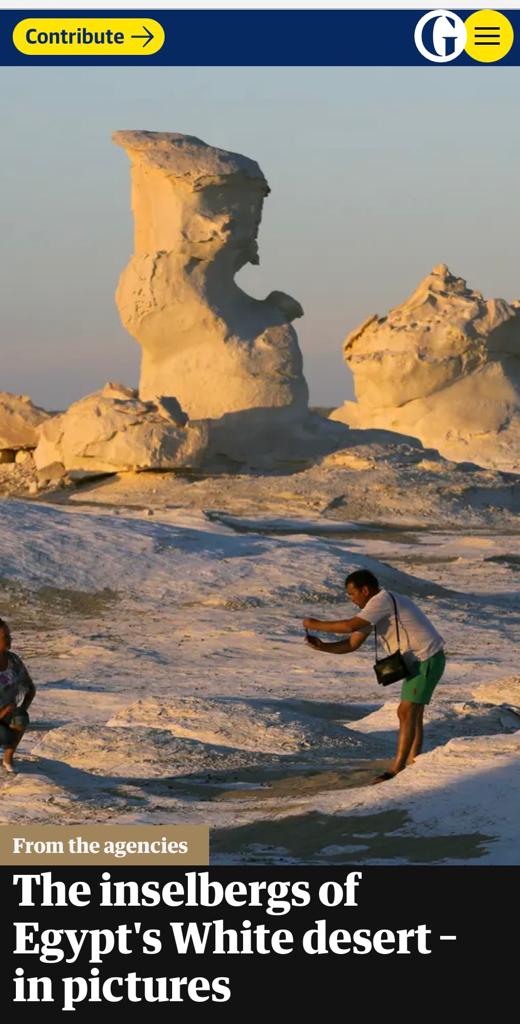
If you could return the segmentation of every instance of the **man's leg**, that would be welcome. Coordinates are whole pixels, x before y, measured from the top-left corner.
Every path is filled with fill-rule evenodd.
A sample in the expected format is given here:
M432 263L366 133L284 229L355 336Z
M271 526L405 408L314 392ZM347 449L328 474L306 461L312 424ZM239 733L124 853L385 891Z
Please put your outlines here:
M398 746L395 758L390 771L385 772L378 776L373 781L377 783L389 780L405 768L415 748L418 754L422 740L422 724L424 705L401 699L398 709L398 714L400 726L399 731Z
M402 688L401 701L405 702L410 698L419 710L416 716L416 727L414 739L406 763L408 765L412 764L415 758L421 753L423 740L423 718L425 705L429 703L436 687L444 672L446 662L445 653L441 651L420 664L418 673L413 679L405 681Z
M407 760L410 754L415 741L418 723L422 717L422 713L423 705L418 704L410 701L402 700L399 705L398 710L398 714L400 725L397 753L391 770L396 774L406 767Z
M408 765L412 764L415 758L421 753L423 738L423 718L425 705L429 703L436 686L444 672L446 661L444 652L441 651L419 664L417 674L404 681L401 691L401 701L398 708L400 726L398 748L391 770L383 773L372 780L376 783L391 779Z
M421 753L423 741L423 726L424 704L416 705L418 709L418 713L416 723L415 735L413 741L406 763L407 766L413 764L417 756Z

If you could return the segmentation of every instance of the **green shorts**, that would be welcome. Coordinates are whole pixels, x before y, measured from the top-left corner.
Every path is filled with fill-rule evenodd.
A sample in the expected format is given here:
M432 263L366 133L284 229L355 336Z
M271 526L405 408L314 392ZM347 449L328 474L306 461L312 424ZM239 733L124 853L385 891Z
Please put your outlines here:
M421 704L429 704L435 688L443 674L446 662L444 651L439 651L428 659L418 663L416 674L403 682L401 690L401 700Z

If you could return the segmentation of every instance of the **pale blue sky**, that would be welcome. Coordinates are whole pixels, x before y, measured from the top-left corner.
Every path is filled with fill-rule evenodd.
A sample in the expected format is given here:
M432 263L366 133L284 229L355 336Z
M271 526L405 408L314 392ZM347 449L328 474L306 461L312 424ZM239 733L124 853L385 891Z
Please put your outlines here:
M259 235L261 267L245 269L238 278L243 288L260 297L275 289L290 293L302 303L306 316L297 323L313 403L336 405L353 393L341 350L345 335L373 311L382 314L405 298L433 265L441 261L487 295L520 298L520 131L520 68L422 68L27 68L0 68L2 297L0 317L1 390L29 393L37 403L59 409L111 379L136 383L140 349L120 326L113 298L116 281L132 250L128 160L109 140L114 129L172 130L197 135L211 144L243 153L258 160L271 186Z

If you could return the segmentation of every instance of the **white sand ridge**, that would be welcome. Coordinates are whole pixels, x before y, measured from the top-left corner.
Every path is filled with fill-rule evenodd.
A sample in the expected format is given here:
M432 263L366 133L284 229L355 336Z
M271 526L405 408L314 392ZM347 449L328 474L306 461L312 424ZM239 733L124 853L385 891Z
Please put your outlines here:
M155 723L156 727L169 730L175 735L196 739L206 744L229 746L242 750L281 754L314 748L341 747L345 753L368 755L370 746L361 736L341 725L295 711L287 702L276 700L239 700L235 698L214 699L202 698L149 698L132 703L108 721L108 726L143 727L148 723Z

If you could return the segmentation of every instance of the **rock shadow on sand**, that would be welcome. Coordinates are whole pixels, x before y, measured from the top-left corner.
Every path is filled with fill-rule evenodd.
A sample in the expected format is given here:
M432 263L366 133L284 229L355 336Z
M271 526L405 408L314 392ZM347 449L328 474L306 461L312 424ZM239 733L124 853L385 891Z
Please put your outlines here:
M420 836L403 833L411 820L404 810L395 809L367 815L329 815L314 811L298 816L290 816L275 820L262 820L234 828L215 830L211 836L211 862L259 862L263 864L297 862L309 864L360 863L367 861L399 861L409 863L431 863L457 859L464 861L481 857L494 837L475 832L459 835Z

